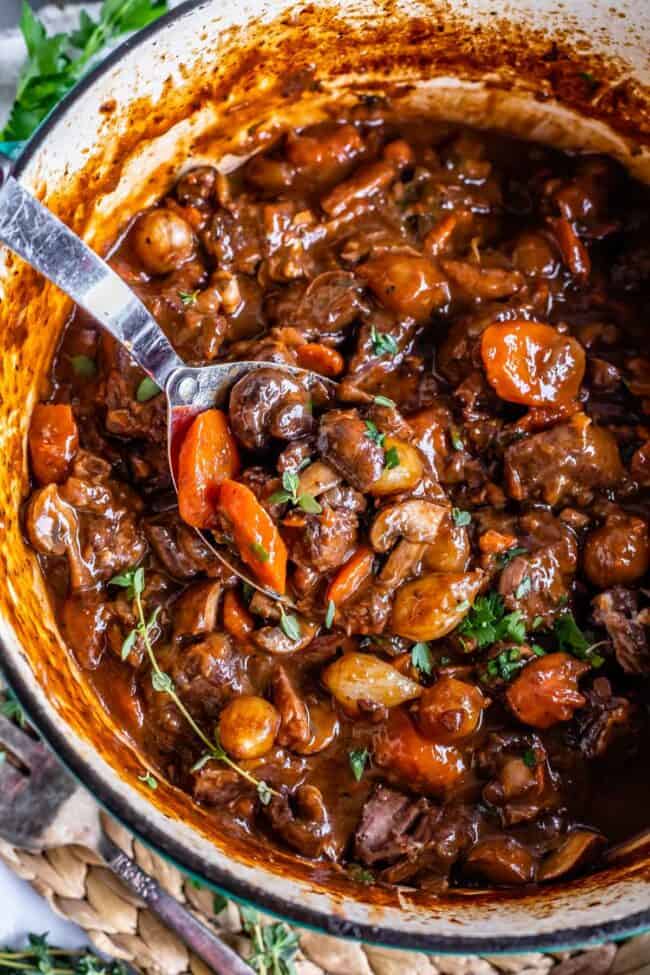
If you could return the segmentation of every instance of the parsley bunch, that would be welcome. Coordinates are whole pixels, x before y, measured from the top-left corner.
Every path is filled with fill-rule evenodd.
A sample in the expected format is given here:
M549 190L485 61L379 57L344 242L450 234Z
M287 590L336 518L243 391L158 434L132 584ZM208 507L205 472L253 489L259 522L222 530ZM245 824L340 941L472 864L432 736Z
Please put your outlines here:
M10 142L20 142L28 139L42 121L82 76L101 49L122 35L143 28L167 11L167 0L104 0L97 22L82 10L76 32L48 36L42 22L33 12L27 2L23 0L20 27L26 43L28 57L20 73L15 99L6 125L0 133L0 139Z
M495 592L491 592L486 595L477 598L467 615L460 624L457 631L461 637L465 637L474 641L477 648L482 648L500 641L507 641L519 644L523 643L526 637L526 631L521 612L517 610L507 614L501 595Z
M90 952L76 952L50 947L46 935L29 934L27 948L20 950L0 949L0 975L9 975L16 972L24 972L30 975L126 975L127 970L121 962L106 962Z

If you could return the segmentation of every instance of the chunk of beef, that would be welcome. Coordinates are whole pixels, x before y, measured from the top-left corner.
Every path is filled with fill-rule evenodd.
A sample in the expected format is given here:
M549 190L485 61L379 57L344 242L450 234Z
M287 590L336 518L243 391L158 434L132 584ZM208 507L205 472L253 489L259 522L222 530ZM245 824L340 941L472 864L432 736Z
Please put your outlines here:
M270 439L291 440L308 435L312 430L314 422L311 410L309 391L303 383L289 374L273 368L260 368L249 373L236 382L230 393L229 416L233 433L244 446L251 449L267 446Z
M638 724L635 705L627 698L614 695L610 681L603 677L595 679L591 689L585 692L587 702L586 706L575 714L576 738L578 746L588 759L601 758L615 745L635 738L638 730Z
M505 475L508 494L517 501L540 498L552 505L566 504L574 501L578 504L588 504L596 491L617 486L624 474L616 440L609 431L592 423L584 414L577 414L569 423L562 423L512 444L505 452Z
M577 543L574 533L567 525L546 512L528 514L520 520L522 547L530 548L530 554L517 555L502 571L499 582L499 590L509 611L521 610L528 626L538 617L547 624L552 622L553 617L566 603L572 578L577 566Z
M342 565L352 553L357 541L358 520L356 513L342 509L335 510L324 504L322 514L305 516L305 527L301 529L297 544L291 548L292 558L299 564L308 566L320 573L328 572Z
M560 798L548 765L546 752L540 738L535 734L491 733L482 749L477 753L478 766L482 773L492 777L483 790L483 799L495 807L504 827L534 821L544 814L558 807Z
M292 801L288 796L274 796L268 806L263 807L263 811L272 829L294 850L303 856L316 860L321 857L334 858L336 854L333 844L332 828L322 795L316 787L309 785L303 785L298 787Z
M389 787L378 785L364 806L360 822L356 830L354 840L354 858L367 866L373 866L379 862L385 866L413 853L415 848L421 848L414 835L416 825L424 815L428 815L433 811L435 816L439 817L439 810L426 798L415 799Z
M194 713L214 720L225 702L231 697L250 691L250 684L245 672L245 658L235 650L226 634L211 633L202 641L178 649L167 663L178 694L187 707Z
M354 487L364 493L381 475L384 468L384 450L369 434L369 429L361 418L357 410L331 410L324 415L320 423L318 437L318 450L345 478Z
M181 580L188 580L201 573L206 573L211 576L218 575L221 571L219 562L197 532L183 522L176 511L145 520L145 534L156 556L170 575Z
M220 581L210 580L196 583L187 588L175 602L173 610L174 636L178 639L189 638L201 636L214 630L216 624L217 612L222 589Z
M613 643L617 661L626 673L645 675L650 674L650 646L648 638L648 627L639 617L638 596L637 592L618 586L597 595L592 602L594 621L604 627Z
M278 665L273 672L271 683L273 701L280 714L281 723L277 739L278 744L284 747L304 747L309 741L312 735L308 708L296 690L284 667Z

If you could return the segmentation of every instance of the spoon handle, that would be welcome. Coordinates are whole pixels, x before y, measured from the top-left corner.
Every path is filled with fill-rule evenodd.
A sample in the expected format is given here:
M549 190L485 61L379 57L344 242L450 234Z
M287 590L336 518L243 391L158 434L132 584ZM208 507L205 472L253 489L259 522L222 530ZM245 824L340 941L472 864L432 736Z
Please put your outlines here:
M0 241L56 285L117 339L160 388L164 389L171 372L184 365L155 320L140 300L122 279L75 234L13 178L9 162L0 156Z

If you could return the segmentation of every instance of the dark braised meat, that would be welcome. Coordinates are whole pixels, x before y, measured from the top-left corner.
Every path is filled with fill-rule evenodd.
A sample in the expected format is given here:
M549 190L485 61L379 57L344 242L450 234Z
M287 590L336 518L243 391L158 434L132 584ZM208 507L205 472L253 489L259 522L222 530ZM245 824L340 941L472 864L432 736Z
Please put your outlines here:
M118 345L78 313L66 329L54 370L51 400L34 409L27 443L34 484L23 510L25 533L41 561L65 641L114 721L140 747L157 775L202 807L220 834L317 863L318 878L409 885L435 894L453 886L552 884L596 868L650 821L649 638L650 365L644 330L648 315L650 196L607 158L572 156L464 128L391 118L389 105L365 99L349 113L246 147L247 161L227 174L215 163L188 167L166 197L136 217L113 254L113 264L147 305L186 362L243 361L261 364L234 384L225 403L191 418L178 443L176 496L168 468L164 398ZM201 529L259 588L240 582L195 529Z

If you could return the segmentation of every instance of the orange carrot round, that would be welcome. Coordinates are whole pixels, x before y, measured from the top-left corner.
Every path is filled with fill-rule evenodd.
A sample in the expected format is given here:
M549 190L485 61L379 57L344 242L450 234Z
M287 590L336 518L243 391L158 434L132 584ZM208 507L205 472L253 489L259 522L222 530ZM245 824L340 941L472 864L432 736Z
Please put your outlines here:
M219 484L236 475L240 467L239 454L225 414L218 409L209 409L197 416L192 423L181 445L178 464L178 495L180 516L189 524L204 529L214 526Z
M343 357L335 348L319 343L306 343L296 348L298 364L301 368L313 371L328 377L334 377L340 375L345 367L345 362Z
M337 606L343 603L353 595L371 574L373 566L374 556L373 550L367 546L360 546L339 570L329 585L326 596L327 602L331 601Z
M237 639L242 640L246 640L255 627L252 615L251 615L238 594L234 589L228 589L225 594L223 604L223 624L226 631Z
M28 442L32 469L37 480L42 484L59 483L66 479L70 465L79 446L78 431L72 408L67 404L38 404L33 411L28 438Z
M227 479L221 484L218 500L218 509L229 523L234 541L242 561L248 565L261 583L269 587L282 596L286 589L286 576L287 554L285 545L276 526L267 512L261 505L252 491L245 485L233 480Z
M491 324L482 335L481 354L488 380L500 397L505 400L531 407L542 407L569 403L577 396L585 369L585 354L583 348L574 338L560 333L550 325L525 321L511 321Z

